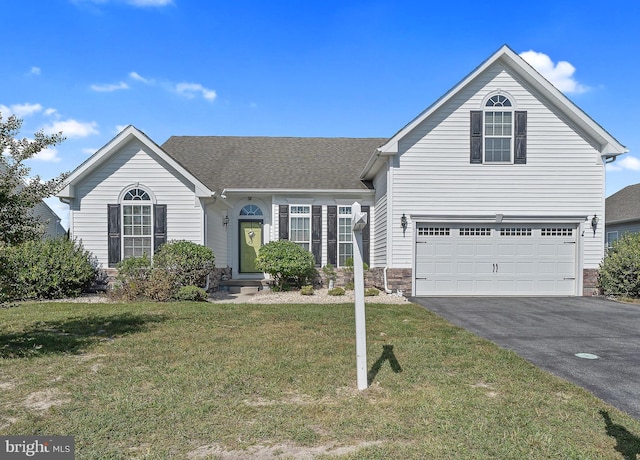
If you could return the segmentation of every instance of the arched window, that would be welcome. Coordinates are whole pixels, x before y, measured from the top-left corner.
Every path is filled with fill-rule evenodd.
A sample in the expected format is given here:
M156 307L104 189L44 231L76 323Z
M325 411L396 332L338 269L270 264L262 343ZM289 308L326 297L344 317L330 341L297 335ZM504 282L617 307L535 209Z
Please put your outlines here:
M127 191L123 197L122 210L122 218L123 258L136 257L140 257L146 254L148 257L152 257L152 247L153 223L152 212L153 208L150 196L147 192L139 188L134 188Z
M511 156L513 141L513 114L511 101L505 96L499 94L493 96L486 101L484 115L484 161L488 163L507 163L511 162Z
M247 204L249 205L244 206L240 212L240 216L262 216L263 214L261 209L257 206L252 204Z

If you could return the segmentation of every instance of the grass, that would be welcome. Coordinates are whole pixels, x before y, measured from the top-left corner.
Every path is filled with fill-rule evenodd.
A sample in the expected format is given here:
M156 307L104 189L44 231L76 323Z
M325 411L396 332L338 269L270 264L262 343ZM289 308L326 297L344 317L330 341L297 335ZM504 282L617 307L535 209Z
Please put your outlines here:
M355 345L353 305L256 305L185 303L88 304L36 303L0 310L0 435L74 435L77 459L159 458L329 458L333 455L351 459L418 458L449 459L635 459L640 450L640 423L577 387L541 371L515 355L450 324L416 305L367 305L368 360L370 388L360 393L356 386Z

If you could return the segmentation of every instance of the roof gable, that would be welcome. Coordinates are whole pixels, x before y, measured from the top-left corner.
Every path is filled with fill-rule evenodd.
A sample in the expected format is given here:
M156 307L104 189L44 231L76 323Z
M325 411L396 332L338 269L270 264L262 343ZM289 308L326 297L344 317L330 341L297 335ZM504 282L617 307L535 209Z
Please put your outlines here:
M97 170L107 161L133 140L139 141L180 174L188 181L194 185L196 196L201 197L207 197L212 196L213 192L173 158L169 156L166 152L145 134L130 124L104 146L95 153L72 172L65 182L65 187L56 195L60 198L72 198L75 196L74 189L77 184Z
M502 65L507 67L512 71L524 82L561 111L573 124L594 140L595 144L600 146L600 153L606 157L613 158L628 151L625 147L556 88L537 71L509 47L504 45L450 90L390 138L371 158L361 175L363 177L367 177L373 168L379 155L388 156L398 153L398 143L407 135L489 70L496 65Z

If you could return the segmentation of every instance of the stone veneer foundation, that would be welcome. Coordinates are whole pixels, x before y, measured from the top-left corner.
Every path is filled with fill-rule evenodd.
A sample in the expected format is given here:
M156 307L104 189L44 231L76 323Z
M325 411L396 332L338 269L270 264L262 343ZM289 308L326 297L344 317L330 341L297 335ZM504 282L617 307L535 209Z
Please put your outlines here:
M583 269L583 296L597 296L601 294L597 286L598 282L598 269Z

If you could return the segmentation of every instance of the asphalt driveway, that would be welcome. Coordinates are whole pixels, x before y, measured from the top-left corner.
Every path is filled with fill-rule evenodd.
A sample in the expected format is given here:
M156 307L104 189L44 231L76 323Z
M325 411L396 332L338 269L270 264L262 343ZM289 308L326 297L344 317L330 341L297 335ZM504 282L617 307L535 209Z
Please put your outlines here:
M500 298L478 298L474 297L440 298L427 297L410 299L453 323L491 341L505 349L509 349L541 368L587 389L603 400L640 420L640 305L629 305L597 298L579 297L531 298L504 297Z

